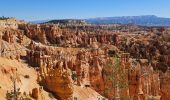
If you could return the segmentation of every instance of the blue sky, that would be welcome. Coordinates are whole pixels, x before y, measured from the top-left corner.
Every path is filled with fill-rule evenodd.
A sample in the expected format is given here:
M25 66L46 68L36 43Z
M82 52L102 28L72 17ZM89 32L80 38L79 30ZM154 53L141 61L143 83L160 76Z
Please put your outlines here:
M162 17L170 17L170 0L0 0L0 16L4 16L15 17L19 19L23 19L29 21L33 20L54 19L75 18L87 18L102 17L123 16L147 15L156 15Z

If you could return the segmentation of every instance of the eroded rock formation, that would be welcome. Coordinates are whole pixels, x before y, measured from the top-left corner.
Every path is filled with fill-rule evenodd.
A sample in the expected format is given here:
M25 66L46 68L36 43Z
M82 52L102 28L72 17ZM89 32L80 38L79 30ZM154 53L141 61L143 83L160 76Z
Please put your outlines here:
M101 95L109 99L125 99L142 100L146 100L151 97L159 99L166 100L170 99L169 84L170 50L169 38L164 37L169 35L168 29L162 30L158 28L154 29L153 28L149 28L133 26L128 27L127 25L117 26L107 25L100 26L95 25L79 26L67 26L51 24L24 24L19 26L18 30L8 30L2 31L0 36L1 50L1 55L8 58L13 55L15 59L17 54L19 60L21 56L26 58L29 65L36 69L38 73L38 77L37 81L42 85L49 91L53 93L57 98L64 100L71 100L76 97L74 96L75 86L82 89L87 87L93 89ZM18 47L25 48L25 55L21 53L21 50L19 50L19 54L15 52ZM7 48L11 51L9 53L3 53L8 51ZM11 46L12 50L4 44Z

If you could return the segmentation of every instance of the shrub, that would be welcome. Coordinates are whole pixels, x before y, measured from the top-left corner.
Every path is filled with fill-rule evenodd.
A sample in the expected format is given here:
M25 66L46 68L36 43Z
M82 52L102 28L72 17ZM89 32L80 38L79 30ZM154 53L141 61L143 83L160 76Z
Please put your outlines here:
M21 94L20 89L19 87L16 91L16 92L15 94L13 90L9 91L11 92L7 91L6 95L6 99L9 100L13 100L13 98L18 99L18 97L17 96ZM25 99L24 98L24 100L25 100Z
M32 100L28 97L27 97L25 98L23 99L25 100Z
M6 99L8 100L12 100L12 99L14 95L15 94L11 93L7 92L6 95Z
M23 77L29 79L31 77L28 75L26 75Z
M77 73L74 71L72 71L72 78L74 81L77 80Z
M77 97L74 97L74 100L78 100Z
M155 100L154 97L150 96L149 95L148 100Z
M51 98L55 98L54 97L52 93L50 93L47 95Z

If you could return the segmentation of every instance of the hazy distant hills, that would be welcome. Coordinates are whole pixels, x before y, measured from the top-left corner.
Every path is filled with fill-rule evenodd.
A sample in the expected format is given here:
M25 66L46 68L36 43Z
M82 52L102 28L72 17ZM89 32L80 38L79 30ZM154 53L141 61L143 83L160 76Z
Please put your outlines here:
M158 16L150 15L146 15L144 16L128 16L112 17L103 17L97 18L83 19L80 21L84 20L88 23L93 24L133 24L145 26L170 26L170 18L156 17ZM65 20L64 22L66 22L70 19L63 19L61 21L57 20L47 20L37 21L33 21L33 23L47 23L62 22ZM79 19L75 19L76 22Z
M51 20L38 20L34 21L29 21L32 23L36 24L40 23L44 23L49 21Z
M159 17L152 15L147 15L145 16L130 16L114 17L106 17L96 18L86 19L87 22L93 24L127 24L132 23L137 25L150 26L170 26L170 18L165 18Z

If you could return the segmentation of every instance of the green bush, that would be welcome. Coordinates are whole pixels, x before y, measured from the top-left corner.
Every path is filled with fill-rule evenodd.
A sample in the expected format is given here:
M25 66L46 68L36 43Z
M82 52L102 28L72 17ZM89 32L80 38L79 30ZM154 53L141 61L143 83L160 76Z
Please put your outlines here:
M20 89L19 87L16 91L16 95L14 92L14 91L11 90L10 93L8 90L6 94L6 99L9 100L13 100L13 98L19 98L16 96L21 94ZM24 100L25 100L25 99L24 98Z
M28 97L27 97L25 98L23 99L25 100L32 100Z
M47 95L51 98L55 98L54 97L52 93L50 93Z
M78 100L77 97L74 97L74 100Z
M8 93L7 91L6 95L6 99L8 100L12 100L13 96L14 96L13 93Z
M147 100L155 100L154 97L150 96L150 98L149 96Z

